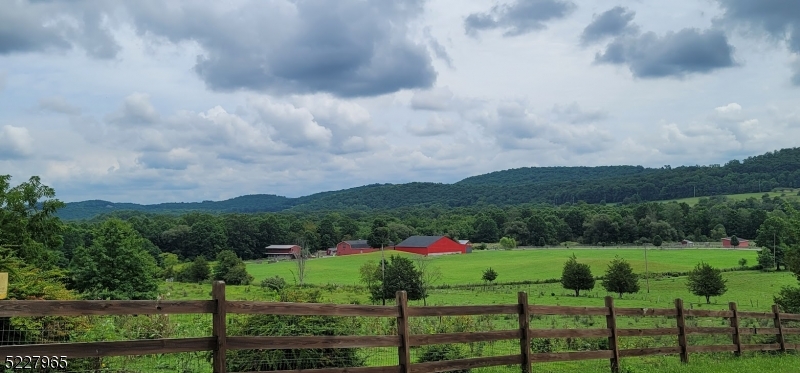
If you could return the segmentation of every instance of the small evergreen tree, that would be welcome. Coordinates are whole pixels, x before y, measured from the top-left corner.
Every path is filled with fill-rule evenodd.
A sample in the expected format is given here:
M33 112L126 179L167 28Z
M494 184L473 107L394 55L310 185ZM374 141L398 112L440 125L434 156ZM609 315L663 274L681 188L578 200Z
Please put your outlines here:
M690 272L687 281L687 287L695 296L705 296L708 305L710 302L710 297L723 295L727 290L726 283L727 281L722 278L721 271L712 267L709 264L701 262Z
M482 280L486 283L491 283L495 281L498 276L497 272L490 267L482 273Z
M775 262L774 257L772 251L766 248L762 248L759 252L757 258L758 265L760 266L762 271L768 271L775 266Z
M748 261L747 259L743 258L741 258L738 262L739 266L743 269L746 268Z
M575 296L578 297L581 290L592 290L595 285L595 280L592 275L591 270L588 264L578 263L574 254L573 254L564 265L561 279L561 283L564 288L575 291Z
M624 293L635 293L639 291L638 276L633 272L632 268L628 262L616 256L615 259L609 264L602 282L602 285L608 292L617 293L621 299Z
M734 249L738 247L740 244L738 237L736 235L732 235L730 239L730 243L731 245Z
M375 282L371 290L371 294L373 301L385 299L395 299L396 292L402 290L406 291L408 300L419 300L423 298L424 294L421 274L417 269L411 259L404 257L392 255L389 261L385 263L385 284L380 281Z

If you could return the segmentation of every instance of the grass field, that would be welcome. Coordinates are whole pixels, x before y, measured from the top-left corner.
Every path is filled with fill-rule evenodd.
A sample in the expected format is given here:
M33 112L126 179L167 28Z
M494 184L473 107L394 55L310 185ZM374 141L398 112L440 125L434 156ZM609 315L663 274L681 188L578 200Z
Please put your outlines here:
M737 201L742 201L750 198L754 198L760 200L765 193L771 197L769 198L777 197L781 197L787 200L796 201L800 198L797 194L800 189L794 189L789 192L788 188L786 192L770 192L752 193L748 193L725 195L726 199ZM710 198L706 196L704 197L694 197L661 201L662 202L672 202L674 201L679 203L684 202L691 206L693 206L697 204L701 198Z
M617 255L629 261L637 273L645 272L644 249L640 248L626 249L591 249L571 248L569 249L549 249L478 251L464 255L452 255L433 257L433 265L441 269L443 277L439 284L456 284L479 283L483 271L490 267L498 272L498 282L509 282L560 278L564 262L574 253L580 262L589 264L595 276L601 276L608 264ZM650 272L689 272L698 262L705 261L718 268L733 268L738 266L738 260L745 257L751 265L756 263L757 252L747 250L694 249L658 249L648 248L648 268ZM381 253L371 253L338 257L318 258L308 260L306 264L306 284L329 284L350 285L359 284L359 266L368 261L380 262ZM247 271L254 276L257 282L265 278L277 275L285 278L289 283L293 283L296 266L295 262L263 263L248 262ZM386 251L387 258L391 255L402 255L412 257L416 255L393 251Z

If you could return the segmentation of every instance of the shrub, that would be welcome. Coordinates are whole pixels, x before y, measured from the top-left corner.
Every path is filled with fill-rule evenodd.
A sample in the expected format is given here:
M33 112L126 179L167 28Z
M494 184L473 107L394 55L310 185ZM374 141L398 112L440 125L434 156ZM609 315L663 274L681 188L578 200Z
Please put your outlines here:
M176 280L180 282L201 282L209 279L211 275L211 271L207 260L202 256L198 256L192 263L187 266L185 266L176 272Z
M270 278L268 277L261 281L261 287L264 288L273 290L279 292L283 290L287 285L285 279L276 275L276 276Z
M450 360L454 360L466 358L466 355L456 345L450 344L443 345L431 345L420 347L418 354L418 363L428 362ZM469 373L470 369L466 369L462 370L455 370L444 372L447 373Z

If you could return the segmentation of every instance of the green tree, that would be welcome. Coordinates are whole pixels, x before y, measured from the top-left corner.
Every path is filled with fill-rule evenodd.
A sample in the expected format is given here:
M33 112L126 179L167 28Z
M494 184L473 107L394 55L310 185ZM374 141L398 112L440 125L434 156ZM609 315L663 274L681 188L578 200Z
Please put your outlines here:
M732 235L730 238L730 242L731 246L735 249L739 246L740 243L737 236L736 235Z
M633 272L632 268L628 262L622 259L617 256L608 266L603 280L602 285L608 292L617 293L621 299L624 293L635 293L639 291L638 276Z
M500 232L497 223L492 218L485 214L481 214L476 220L474 224L474 236L470 239L474 242L497 242L499 237Z
M378 218L373 221L372 228L370 233L367 239L368 243L371 247L380 247L385 246L389 244L389 236L390 234L387 222L383 218Z
M46 270L54 268L58 262L58 258L54 250L62 246L63 242L62 232L63 226L59 218L55 216L57 210L62 208L66 205L56 198L54 189L42 184L38 176L33 176L26 182L21 183L15 187L11 187L9 175L0 175L0 244L12 249L14 255L29 264Z
M757 260L758 264L761 268L762 271L767 271L775 266L775 262L774 258L773 253L770 249L766 248L762 248L758 253Z
M748 261L747 259L743 258L741 258L738 262L739 266L743 269L746 268Z
M498 273L490 267L483 272L482 276L482 280L486 283L492 283L497 279L498 275Z
M334 223L334 217L330 216L326 216L320 223L318 229L318 234L320 238L320 249L325 249L336 246L340 242L340 238L336 230Z
M687 287L691 293L697 296L702 296L706 298L707 304L710 304L710 296L721 296L727 291L726 282L722 277L721 271L702 261L690 272L687 281Z
M373 291L374 287L380 284L382 279L382 274L380 265L374 261L369 260L363 263L359 268L359 274L361 282L365 285L368 290ZM373 302L378 299L372 298ZM376 291L380 294L380 289Z
M183 282L201 282L209 279L211 275L211 270L208 261L201 255L195 258L193 262L186 266L176 273L176 280Z
M175 277L175 267L181 263L177 255L173 253L160 253L161 261L162 275L161 277L166 279Z
M590 266L588 264L578 263L575 255L573 254L565 264L562 272L561 283L563 288L575 291L575 296L578 297L581 290L592 290L595 285L595 280L591 272Z
M653 237L652 243L655 247L659 248L662 246L663 242L663 240L661 236L659 235L657 235Z
M216 256L216 264L213 270L213 276L214 280L222 280L231 285L249 285L252 281L254 277L247 273L245 264L232 250L223 250Z
M499 243L501 247L508 250L509 249L515 248L517 246L515 241L514 238L508 237L504 237L502 238L501 238Z
M79 247L74 254L70 266L74 287L87 298L94 299L154 299L157 294L159 269L154 258L143 250L143 238L129 224L118 219L109 219L98 227L93 245L89 247Z
M385 280L373 286L371 290L372 300L394 299L397 291L404 290L407 294L408 300L419 300L424 298L423 286L421 274L415 266L411 259L404 257L392 255L389 261L385 263Z

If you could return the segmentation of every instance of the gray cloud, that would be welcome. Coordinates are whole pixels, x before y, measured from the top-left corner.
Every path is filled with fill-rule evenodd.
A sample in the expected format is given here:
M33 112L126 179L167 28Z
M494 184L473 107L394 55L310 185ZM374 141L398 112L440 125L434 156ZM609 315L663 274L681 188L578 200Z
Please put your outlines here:
M423 91L416 91L411 99L411 108L418 110L423 110L442 111L450 109L454 100L454 96L451 90L446 87L436 87L429 90Z
M152 124L158 121L159 117L158 113L152 105L148 94L134 93L125 98L124 102L120 109L105 118L109 122L121 125L145 125Z
M493 7L488 12L471 14L467 16L464 22L465 31L467 35L476 36L481 31L499 29L505 29L504 36L510 37L545 29L547 21L564 18L577 8L573 2L561 0L518 0L510 5L497 5Z
M58 96L54 96L52 97L47 97L39 99L38 107L40 110L45 111L59 113L69 115L78 115L81 113L81 109L71 104L62 97Z
M683 29L677 32L672 32L659 36L652 32L634 36L620 36L616 38L606 47L605 51L596 55L595 63L620 64L626 64L635 77L644 78L681 77L693 73L708 73L718 69L735 66L733 55L734 48L729 44L726 35L720 30L711 30Z
M428 42L428 45L433 52L435 57L445 62L449 68L453 68L453 62L447 51L445 47L436 40L432 35L428 26L424 30L424 35Z
M624 34L638 34L638 26L632 23L635 13L623 7L617 6L595 17L589 25L585 27L581 36L581 41L583 45L587 45L601 41L608 37L612 37Z
M591 123L607 119L609 114L604 111L598 110L584 110L575 102L568 105L555 105L552 110L552 113L557 121L561 121L573 124Z
M1 71L0 72L0 92L2 92L5 88L7 79L7 75L5 72Z
M410 40L406 24L423 12L422 0L370 2L351 0L334 2L272 0L268 5L261 1L247 1L234 10L217 2L195 2L164 8L161 1L128 3L128 7L139 33L164 38L173 42L195 41L201 45L205 53L197 58L195 70L210 88L222 91L244 89L274 93L303 93L326 92L345 97L379 95L404 89L429 87L435 82L436 76L427 47Z
M459 128L453 119L446 117L441 117L437 114L433 114L424 125L416 124L409 124L407 127L408 131L417 136L434 136L454 133Z
M83 48L89 56L99 58L114 58L120 49L107 27L103 25L105 3L82 1L63 2L55 1L8 1L3 4L3 10L0 14L0 54L43 51L52 49L65 50L77 45Z
M725 23L740 26L759 32L764 32L776 41L785 43L788 50L796 54L800 54L800 2L793 0L717 0L724 12L721 20ZM794 64L793 69L793 75L790 81L795 85L800 86L800 65Z

